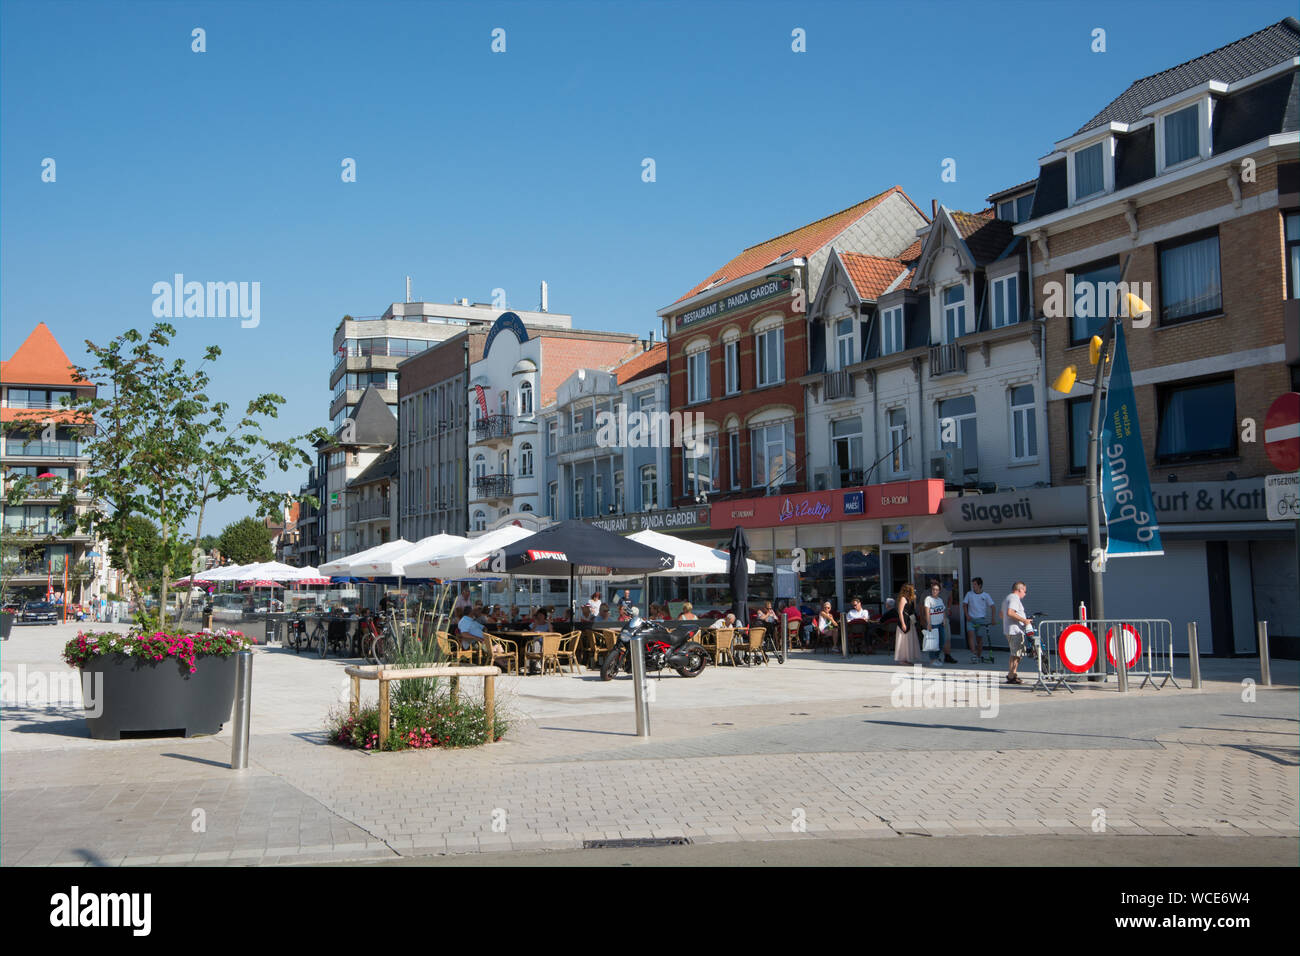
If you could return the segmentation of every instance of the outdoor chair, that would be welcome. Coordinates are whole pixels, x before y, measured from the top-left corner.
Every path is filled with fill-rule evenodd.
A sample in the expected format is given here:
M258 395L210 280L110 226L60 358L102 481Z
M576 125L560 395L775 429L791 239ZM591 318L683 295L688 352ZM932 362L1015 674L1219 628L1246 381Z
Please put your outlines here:
M867 620L857 619L846 623L845 625L848 643L849 654L866 653L867 646L868 624Z
M541 650L527 650L524 655L527 662L540 661L541 673L545 675L548 664L554 668L558 674L560 670L559 657L560 643L562 639L560 634L552 632L541 634Z
M702 643L706 651L712 656L715 666L720 665L724 657L729 659L734 666L736 662L733 653L733 645L735 641L735 630L731 628L707 628L702 631L703 639Z
M824 649L827 653L831 653L838 649L840 641L840 634L839 629L842 625L838 622L823 631L819 631L814 625L813 640L814 651Z
M752 665L757 662L767 664L767 656L763 646L766 628L760 626L750 628L748 633L747 642L736 645L736 649L743 651L747 664Z
M475 648L464 649L460 647L459 641L446 631L438 631L436 636L439 648L446 659L457 666L464 662L476 664L480 654L479 650Z
M591 636L591 667L599 669L602 664L605 654L614 648L618 639L619 632L612 629L593 629L588 632Z
M578 660L578 656L583 638L582 632L575 630L570 632L561 639L557 653L557 658L560 664L567 666L573 672L581 673L581 666Z
M502 652L492 651L492 659L489 663L504 669L508 674L512 671L518 676L520 669L519 647L516 641L493 634L486 634L491 646L499 645L503 648Z
M802 621L787 618L785 622L785 630L787 635L788 647L793 650L802 646Z

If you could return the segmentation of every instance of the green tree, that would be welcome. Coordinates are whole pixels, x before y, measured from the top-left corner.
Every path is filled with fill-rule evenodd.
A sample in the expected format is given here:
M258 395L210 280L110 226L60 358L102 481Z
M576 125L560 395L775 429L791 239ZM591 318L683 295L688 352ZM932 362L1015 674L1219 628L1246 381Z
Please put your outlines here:
M219 536L217 546L221 553L233 563L239 565L273 560L270 530L260 521L252 517L245 517L226 526Z
M158 528L148 519L138 515L130 515L122 524L118 533L109 541L108 554L113 564L120 568L132 567L143 589L152 590L157 586L163 574L164 560Z
M90 461L85 473L67 486L62 503L78 528L107 540L122 559L134 599L142 603L141 575L133 542L132 517L143 517L157 528L162 562L159 577L163 627L170 579L190 555L190 570L200 569L195 543L202 536L202 513L208 502L242 494L263 514L279 513L288 495L271 486L273 466L282 474L294 463L309 465L313 459L299 443L313 444L326 436L323 428L289 441L271 441L260 432L264 419L275 418L284 397L266 393L251 400L239 422L227 422L227 404L212 402L205 391L212 377L205 366L220 357L220 348L209 346L196 366L164 354L176 333L173 326L159 322L147 335L131 329L104 345L85 342L94 366L73 369L77 380L98 385L97 396L79 395L70 402L70 423L85 428L81 451ZM21 500L31 479L21 478L8 488L9 503ZM29 419L9 425L10 430L35 428L41 413L34 413ZM80 514L73 511L80 495L91 502ZM197 515L199 522L192 535L185 534L185 525Z

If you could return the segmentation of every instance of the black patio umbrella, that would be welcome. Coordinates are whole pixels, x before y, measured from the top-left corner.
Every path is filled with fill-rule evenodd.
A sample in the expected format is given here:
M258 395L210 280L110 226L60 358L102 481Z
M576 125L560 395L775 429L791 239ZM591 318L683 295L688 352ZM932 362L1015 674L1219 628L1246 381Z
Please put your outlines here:
M593 575L609 575L641 573L671 569L676 565L673 555L641 544L623 536L577 520L566 520L512 543L501 550L504 561L504 572L526 576L549 577L568 577L570 598L574 605L573 580L575 573ZM485 569L492 564L493 558L488 558L480 565Z
M749 622L748 607L748 557L750 550L743 527L737 526L734 530L728 547L729 553L729 582L733 597L732 610L739 626L747 626Z

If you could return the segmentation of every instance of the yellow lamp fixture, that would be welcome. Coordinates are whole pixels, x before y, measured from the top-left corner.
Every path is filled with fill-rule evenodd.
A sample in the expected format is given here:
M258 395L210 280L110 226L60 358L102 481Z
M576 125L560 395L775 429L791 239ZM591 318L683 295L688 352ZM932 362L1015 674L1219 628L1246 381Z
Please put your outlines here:
M1077 367L1073 365L1069 365L1061 372L1051 386L1053 390L1063 394L1069 394L1073 387L1077 378Z
M1100 360L1103 344L1102 339L1095 335L1091 337L1089 345L1089 359L1091 364L1096 365Z
M1124 297L1125 309L1125 314L1131 318L1135 318L1141 316L1149 314L1151 310L1150 306L1146 303L1138 296L1131 292L1126 292Z

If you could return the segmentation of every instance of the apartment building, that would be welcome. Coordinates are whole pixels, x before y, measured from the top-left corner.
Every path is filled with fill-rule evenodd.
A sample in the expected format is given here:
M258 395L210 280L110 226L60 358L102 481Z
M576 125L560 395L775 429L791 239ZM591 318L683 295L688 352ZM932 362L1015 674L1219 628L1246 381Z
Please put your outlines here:
M61 406L66 398L96 395L96 387L73 377L71 362L46 324L39 323L8 361L0 362L0 420L3 424L3 472L5 485L20 475L35 480L22 504L8 505L0 495L5 543L3 554L6 598L44 599L48 589L62 595L64 572L69 572L69 601L89 600L107 592L109 572L105 548L98 545L90 534L71 527L76 515L59 507L66 485L82 475L89 461L82 453L81 439L89 426L79 424L76 413ZM30 420L32 428L9 433L9 425ZM83 512L89 500L77 503L73 512Z
M341 428L332 439L317 447L324 460L321 506L326 533L321 542L320 564L357 552L357 533L349 524L350 483L360 476L379 458L396 445L398 434L397 419L377 387L369 386L362 394L345 427Z
M1176 647L1185 648L1186 621L1200 621L1202 649L1221 655L1254 652L1256 620L1268 620L1275 648L1295 653L1300 627L1293 523L1266 521L1262 478L1271 471L1261 434L1250 435L1246 419L1261 423L1273 399L1297 388L1296 305L1300 205L1297 154L1297 57L1300 23L1290 18L1135 83L1041 158L1030 216L1013 230L1032 244L1029 264L1036 316L1043 324L1047 381L1072 364L1081 372L1071 395L1048 393L1046 453L1053 487L945 505L945 518L957 539L983 539L990 548L1015 544L1015 553L995 566L1006 579L1016 567L1021 578L1071 582L1074 601L1089 600L1083 483L1086 463L1091 374L1087 342L1116 311L1120 280L1149 303L1152 313L1123 320L1142 432L1165 556L1112 561L1103 577L1107 614L1171 618Z

